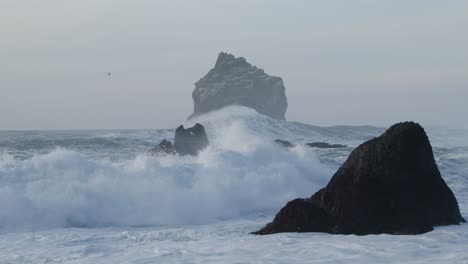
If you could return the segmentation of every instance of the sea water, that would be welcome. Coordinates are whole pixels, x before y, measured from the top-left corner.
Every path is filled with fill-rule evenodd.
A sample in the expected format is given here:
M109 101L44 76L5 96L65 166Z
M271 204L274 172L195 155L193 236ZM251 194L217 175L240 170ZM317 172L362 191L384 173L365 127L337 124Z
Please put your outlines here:
M353 149L361 143L382 133L386 129L367 126L352 127L340 126L325 128L298 123L274 120L243 107L230 107L184 122L187 127L199 122L205 126L211 145L196 157L163 156L159 157L148 155L148 151L163 139L173 140L174 129L89 131L0 131L0 263L220 263L286 263L395 262L409 262L418 263L437 262L468 263L468 229L466 224L436 228L433 232L415 236L372 235L359 237L315 233L256 236L248 235L272 220L275 214L287 201L299 197L308 197L324 186ZM438 165L443 177L456 196L463 216L468 219L468 129L461 127L426 127ZM315 141L344 144L349 147L341 149L315 149L304 147L304 143ZM297 144L293 149L286 149L273 143L276 138L288 140Z

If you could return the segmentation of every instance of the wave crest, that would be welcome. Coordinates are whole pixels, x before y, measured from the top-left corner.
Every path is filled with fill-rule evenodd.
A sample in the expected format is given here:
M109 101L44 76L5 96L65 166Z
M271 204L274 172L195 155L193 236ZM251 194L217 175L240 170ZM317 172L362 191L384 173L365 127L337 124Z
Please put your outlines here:
M168 156L159 158L142 155L132 159L115 161L93 159L77 152L64 149L57 149L47 154L37 155L25 160L16 159L6 154L0 158L0 228L77 227L166 225L171 226L190 224L199 224L253 214L266 213L273 213L287 201L298 196L308 196L326 183L331 174L330 170L319 163L311 151L298 146L290 151L280 148L252 131L244 122L231 120L224 122L214 122L210 146L197 157Z

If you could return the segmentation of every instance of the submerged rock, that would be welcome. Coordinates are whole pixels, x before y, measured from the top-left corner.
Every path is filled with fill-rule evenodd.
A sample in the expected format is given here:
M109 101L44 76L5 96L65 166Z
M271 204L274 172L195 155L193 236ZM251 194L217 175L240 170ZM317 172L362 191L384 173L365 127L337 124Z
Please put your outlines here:
M189 118L230 105L240 105L255 109L257 112L273 118L284 120L287 107L287 99L285 95L285 87L281 78L267 75L263 70L251 65L242 57L236 58L231 54L221 52L218 57L215 66L201 79L195 85L195 89L192 94L194 102L194 112Z
M276 138L275 143L281 146L286 148L290 148L295 147L293 146L295 145L290 142L285 140L277 139Z
M169 141L165 139L163 139L157 146L150 150L150 154L160 156L158 155L162 155L175 154L175 150L172 143Z
M346 145L336 144L331 144L323 142L314 142L310 143L305 144L310 147L317 148L321 148L325 149L330 148L344 148L348 147Z
M431 231L434 226L457 224L465 221L460 213L457 200L442 178L434 159L431 145L423 128L418 124L412 122L398 123L391 127L381 136L368 141L356 148L331 179L327 186L316 193L310 199L299 199L288 203L276 216L274 221L255 233L263 235L281 232L324 232L336 234L355 234L360 235L385 233L390 234L418 234Z
M206 148L209 144L208 138L204 128L201 124L197 123L196 125L190 128L185 129L183 125L180 126L176 129L174 143L174 148L177 153L181 155L198 155L199 152Z

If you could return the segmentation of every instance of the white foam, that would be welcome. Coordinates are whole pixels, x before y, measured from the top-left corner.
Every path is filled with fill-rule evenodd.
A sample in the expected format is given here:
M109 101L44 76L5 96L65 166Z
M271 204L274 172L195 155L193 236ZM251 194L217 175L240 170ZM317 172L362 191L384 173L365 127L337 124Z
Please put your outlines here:
M143 154L133 159L120 161L96 160L76 152L63 149L57 149L45 155L38 155L26 160L19 160L5 154L0 158L0 229L19 229L39 227L99 226L179 225L204 223L264 212L273 213L292 198L309 196L326 183L332 172L318 163L311 151L299 147L291 151L275 146L269 139L265 139L249 130L242 121L219 123L210 136L211 145L197 157L186 157L170 156L159 158L151 157Z
M60 149L25 160L17 159L5 152L0 158L0 263L251 263L334 263L347 262L370 263L467 263L468 224L438 227L432 232L415 236L372 235L363 236L310 233L299 234L287 233L265 236L248 235L272 220L274 214L290 199L309 196L326 184L333 172L318 163L311 149L297 147L289 151L270 144L275 137L311 139L315 134L339 136L351 134L369 136L374 134L376 129L361 127L357 133L353 128L337 127L334 131L268 119L246 108L232 107L202 116L186 123L202 122L205 126L211 141L211 146L198 157L171 157L155 158L144 155L129 159L118 159L118 162L94 158L86 153ZM459 201L460 209L465 219L468 213L467 148L467 133L443 129L428 131L441 173ZM336 167L346 158L347 152L336 150L316 150L321 160ZM140 131L130 137L144 139L172 135ZM105 228L49 228L80 225L94 227L105 226ZM129 227L135 225L151 225L151 227ZM37 227L45 230L24 230ZM112 146L99 152L113 150ZM267 217L256 217L265 212Z

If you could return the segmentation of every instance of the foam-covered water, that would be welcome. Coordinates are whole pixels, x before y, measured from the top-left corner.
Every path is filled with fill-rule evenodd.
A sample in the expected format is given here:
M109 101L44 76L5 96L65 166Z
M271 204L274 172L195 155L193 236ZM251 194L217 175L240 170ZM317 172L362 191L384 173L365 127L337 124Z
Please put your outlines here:
M145 153L164 138L172 139L174 130L54 131L0 131L0 253L0 263L30 263L65 262L74 263L133 262L137 263L172 262L253 262L259 250L266 254L260 260L266 262L307 262L313 259L336 261L334 255L348 259L374 261L379 247L392 246L395 253L416 256L440 242L452 247L445 259L460 260L463 253L457 245L468 242L468 231L466 225L440 228L429 234L405 239L404 235L397 238L406 248L392 244L393 236L374 236L363 238L348 236L331 236L320 234L283 234L259 238L246 234L269 222L280 207L293 198L310 196L325 184L354 147L366 140L381 133L385 129L372 127L348 127L340 126L326 128L274 120L243 107L229 107L186 122L186 127L200 121L205 127L210 138L210 146L197 157L181 157L177 156L153 157ZM444 178L457 197L462 213L466 218L468 212L468 134L465 128L431 127L426 129L433 145L435 157ZM300 146L287 150L272 143L276 137L301 143L315 141L345 144L351 147L342 149L312 149ZM221 243L226 246L210 251L210 247ZM316 248L312 253L304 245ZM375 252L368 251L365 247L373 247Z

